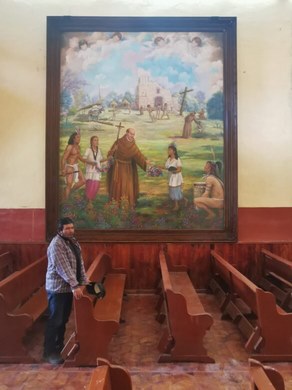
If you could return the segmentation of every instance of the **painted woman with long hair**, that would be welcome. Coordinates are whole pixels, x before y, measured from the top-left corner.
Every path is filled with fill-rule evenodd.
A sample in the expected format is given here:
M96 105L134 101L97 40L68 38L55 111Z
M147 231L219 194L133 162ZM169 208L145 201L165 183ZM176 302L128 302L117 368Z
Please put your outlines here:
M107 160L102 158L102 154L99 147L99 140L97 136L92 136L90 139L90 147L86 149L85 153L83 157L86 161L86 171L85 178L86 182L85 193L90 205L95 198L100 188L101 174L102 168L100 163Z

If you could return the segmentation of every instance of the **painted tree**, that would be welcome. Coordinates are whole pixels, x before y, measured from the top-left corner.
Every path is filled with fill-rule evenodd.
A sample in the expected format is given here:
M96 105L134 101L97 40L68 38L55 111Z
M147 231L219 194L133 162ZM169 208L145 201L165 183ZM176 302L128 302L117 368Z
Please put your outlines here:
M221 92L217 92L208 100L207 105L208 118L211 119L219 120L223 120L224 106L223 93Z
M135 96L130 93L132 92L127 91L126 93L125 91L124 98L126 100L131 104L135 101Z
M205 101L206 97L204 92L202 91L198 91L195 96L201 108L204 107L205 103Z
M189 94L184 98L183 107L183 111L188 112L192 112L196 111L196 113L199 109L199 105L197 100L194 95ZM179 103L182 104L182 97L180 94Z
M61 113L62 113L67 115L69 112L73 102L72 96L68 90L66 89L65 89L61 91L61 98L60 96L61 102Z
M77 101L79 96L86 95L83 91L86 83L83 79L76 77L71 71L67 70L62 73L61 82L61 109L67 112L71 112L75 113L78 108L80 103L82 107L82 102Z

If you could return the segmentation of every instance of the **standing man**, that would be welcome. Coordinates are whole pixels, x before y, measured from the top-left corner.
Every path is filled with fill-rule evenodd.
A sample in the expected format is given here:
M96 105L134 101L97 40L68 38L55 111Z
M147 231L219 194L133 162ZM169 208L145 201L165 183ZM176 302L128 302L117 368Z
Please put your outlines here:
M162 119L166 116L167 119L169 119L168 108L168 104L166 103L164 103L163 108L163 113L162 111L161 119Z
M154 122L155 120L153 113L153 109L151 105L149 103L146 108L149 114L149 116L151 120L151 122Z
M79 160L85 162L81 155L80 150L80 143L81 137L79 131L75 131L77 132L72 133L68 140L68 144L66 148L62 157L61 164L61 173L65 178L66 183L65 194L64 196L66 201L69 197L70 193L72 189L77 189L81 187L85 184L85 179L81 170L79 169L78 164Z
M52 240L47 250L48 266L46 276L46 288L48 299L49 317L46 328L44 346L44 359L52 364L59 364L63 363L60 353L64 346L64 338L66 326L71 312L73 296L79 300L83 295L80 286L88 284L89 282L85 273L84 265L81 253L81 248L74 236L74 223L70 218L64 217L59 220L58 227L58 233Z
M139 184L137 166L138 164L145 172L147 167L147 163L149 163L143 155L136 144L135 139L136 131L132 128L126 129L126 134L115 142L108 154L108 158L114 157L114 162L109 171L108 170L107 181L109 197L109 201L113 200L113 199L119 202L123 199L127 199L131 208L135 208L139 193Z

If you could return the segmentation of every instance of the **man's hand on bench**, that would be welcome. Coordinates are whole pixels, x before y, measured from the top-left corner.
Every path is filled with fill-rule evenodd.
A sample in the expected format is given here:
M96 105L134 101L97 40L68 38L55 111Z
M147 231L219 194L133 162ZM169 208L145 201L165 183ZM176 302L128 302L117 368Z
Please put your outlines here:
M80 287L78 287L73 289L72 288L72 293L73 291L74 298L79 299L83 296L83 293Z

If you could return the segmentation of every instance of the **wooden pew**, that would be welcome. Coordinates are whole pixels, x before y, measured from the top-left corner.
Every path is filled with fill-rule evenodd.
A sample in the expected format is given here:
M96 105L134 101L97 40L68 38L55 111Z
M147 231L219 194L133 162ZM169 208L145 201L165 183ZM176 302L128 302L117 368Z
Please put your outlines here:
M287 313L276 304L274 295L269 292L264 291L258 287L218 254L213 250L211 253L214 276L210 284L212 291L219 296L221 308L223 315L229 316L239 328L247 340L245 347L247 351L253 357L261 361L292 361L292 313ZM221 298L225 295L225 299Z
M275 296L278 304L285 310L292 313L292 262L289 261L265 249L262 249L260 261L261 277L257 284L262 288L267 291L272 292Z
M249 359L249 371L251 379L252 385L251 390L285 390L285 386L284 381L282 376L276 369L269 366L264 366L258 361L254 359Z
M47 297L45 289L45 277L47 266L47 256L43 257L35 261L21 270L15 272L0 282L0 363L26 363L35 361L28 355L23 344L23 337L26 335L27 331L33 324L45 311L47 307Z
M97 357L107 358L108 352L108 346L113 336L118 330L121 317L121 310L126 278L125 270L112 268L110 256L103 252L98 255L90 266L87 272L89 280L97 282L101 281L105 279L104 285L106 290L106 295L104 299L98 300L93 296L88 294L85 287L82 287L84 295L80 300L74 299L74 308L75 330L62 351L62 356L65 360L64 365L68 367L73 366L95 366Z
M159 255L164 297L165 310L167 325L160 340L158 348L162 354L159 359L159 362L192 362L198 362L213 363L215 360L208 356L207 352L203 344L203 339L206 332L210 328L213 323L213 319L211 315L205 311L186 271L182 271L182 267L178 267L172 266L166 257L165 253L161 250Z
M132 381L129 373L126 369L121 366L111 364L105 359L97 358L97 368L94 370L90 380L90 382L86 389L87 390L132 390Z
M0 253L0 281L2 280L14 272L14 259L12 255L8 250L7 252Z

